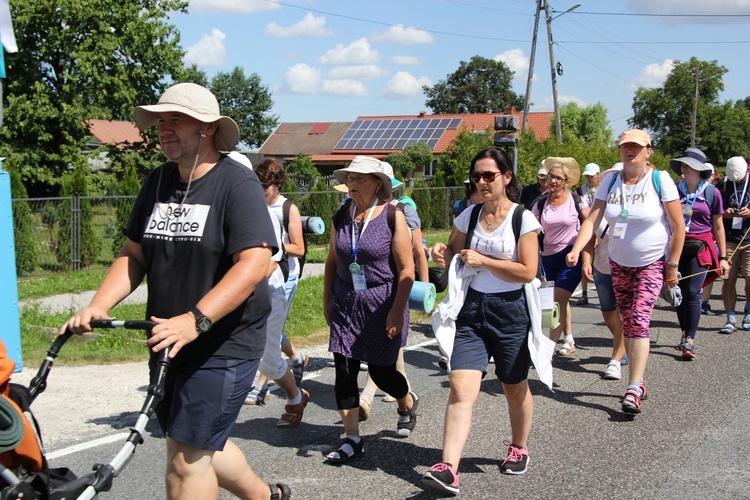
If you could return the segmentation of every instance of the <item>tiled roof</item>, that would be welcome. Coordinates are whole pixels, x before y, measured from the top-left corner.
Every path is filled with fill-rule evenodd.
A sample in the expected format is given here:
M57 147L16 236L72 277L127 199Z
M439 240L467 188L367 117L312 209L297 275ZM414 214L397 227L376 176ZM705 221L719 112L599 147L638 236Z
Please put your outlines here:
M309 156L330 154L336 144L350 126L352 122L340 122L326 123L329 127L323 127L321 123L309 122L301 123L281 123L274 133L270 136L260 148L259 153L265 156L287 156L294 157L300 154L305 154Z
M131 122L123 121L112 121L96 119L90 119L88 122L91 134L99 141L103 144L108 144L118 147L122 147L143 141L139 131L135 125Z
M299 154L311 156L314 162L323 162L337 161L343 158L352 159L357 153L382 158L391 153L400 152L400 149L388 150L334 149L338 141L351 126L353 122L306 122L304 123L282 123L260 148L259 154L289 157L294 157ZM522 114L511 108L509 113L463 114L427 114L423 112L416 115L358 116L357 121L451 118L457 118L462 120L456 129L446 129L433 149L433 153L440 154L444 152L461 130L474 131L481 131L494 127L496 116L512 114L521 118ZM537 140L542 141L549 137L550 120L553 112L529 112L527 127L535 133Z

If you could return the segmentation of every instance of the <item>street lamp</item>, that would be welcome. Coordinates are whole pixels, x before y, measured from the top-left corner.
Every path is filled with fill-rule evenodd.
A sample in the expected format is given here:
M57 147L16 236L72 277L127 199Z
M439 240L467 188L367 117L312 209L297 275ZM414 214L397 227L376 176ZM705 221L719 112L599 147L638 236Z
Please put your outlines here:
M545 0L545 9L548 38L551 76L552 82L553 100L555 120L556 132L558 143L562 144L562 133L561 124L558 101L556 75L554 60L553 46L552 27L551 23L553 19L556 19L569 12L576 9L581 6L580 2L574 5L565 11L555 16L554 18L550 17L550 13L549 0Z

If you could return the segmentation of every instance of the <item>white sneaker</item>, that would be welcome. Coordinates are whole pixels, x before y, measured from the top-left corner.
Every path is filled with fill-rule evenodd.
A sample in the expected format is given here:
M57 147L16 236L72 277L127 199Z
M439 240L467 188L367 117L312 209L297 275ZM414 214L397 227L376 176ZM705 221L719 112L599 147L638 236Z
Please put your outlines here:
M615 360L611 360L608 364L604 372L604 379L611 380L621 380L621 364Z

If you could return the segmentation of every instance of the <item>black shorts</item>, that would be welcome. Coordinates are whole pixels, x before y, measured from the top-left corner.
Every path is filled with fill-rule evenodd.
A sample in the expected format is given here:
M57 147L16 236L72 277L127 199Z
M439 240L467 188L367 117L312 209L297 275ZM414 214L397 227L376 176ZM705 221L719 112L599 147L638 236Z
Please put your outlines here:
M452 354L450 360L451 370L467 369L480 371L486 374L489 357L494 357L496 375L501 382L508 384L517 384L527 379L531 361L527 340L530 323L523 288L515 291L487 294L476 291L470 288L456 322L456 334Z
M245 360L221 356L215 356L199 362L187 362L172 372L168 370L164 398L157 406L156 413L161 428L167 437L200 450L222 451L224 447L245 399L251 389L260 360Z

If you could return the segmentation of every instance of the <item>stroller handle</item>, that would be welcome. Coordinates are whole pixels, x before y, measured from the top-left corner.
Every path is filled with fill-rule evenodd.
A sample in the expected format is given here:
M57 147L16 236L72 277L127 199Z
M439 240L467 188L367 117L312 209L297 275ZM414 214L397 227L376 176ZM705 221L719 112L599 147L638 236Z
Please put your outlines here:
M56 338L47 352L47 356L43 361L38 371L36 376L32 378L29 388L32 403L46 388L47 377L54 361L58 357L59 353L63 346L74 334L68 327L67 331ZM150 331L156 323L145 320L124 320L102 319L94 319L90 321L90 325L93 329L100 328L119 328L145 330ZM169 347L162 351L164 357L168 356Z

